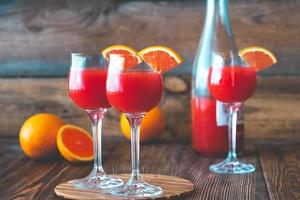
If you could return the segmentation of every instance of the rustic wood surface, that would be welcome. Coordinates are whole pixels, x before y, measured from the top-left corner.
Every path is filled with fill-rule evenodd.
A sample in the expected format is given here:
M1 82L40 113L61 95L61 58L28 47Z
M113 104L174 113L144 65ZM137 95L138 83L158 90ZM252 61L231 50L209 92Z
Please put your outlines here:
M204 19L204 0L175 0L155 1L143 0L139 1L129 0L120 0L116 1L106 0L91 0L87 1L77 0L28 0L26 1L0 1L0 20L0 76L63 76L67 73L70 57L70 52L81 52L89 50L98 50L115 43L124 43L139 49L149 45L158 44L164 44L172 47L179 51L184 57L186 62L184 67L178 68L178 72L190 71L194 54L197 47ZM272 68L262 73L266 75L300 75L300 69L298 65L300 61L300 27L299 23L300 15L300 0L253 0L249 1L239 0L231 0L230 5L232 27L240 48L246 47L250 45L260 45L272 50L277 55L279 62L276 68Z
M278 200L281 199L300 199L300 165L299 161L300 155L300 145L297 141L295 142L290 142L289 145L276 142L273 142L268 145L262 143L258 145L259 151L259 156L262 168L264 172L265 177L270 198Z
M62 117L66 123L70 123L78 125L90 131L90 123L87 114L73 104L67 93L67 82L65 78L53 79L39 79L23 78L21 79L0 79L0 105L1 109L0 116L0 135L5 136L16 136L23 122L30 116L36 113L44 112L48 112L56 114ZM267 78L258 78L258 85L254 96L249 99L245 105L245 118L246 138L253 138L268 139L275 138L291 138L300 139L300 79L297 77L283 78L277 77ZM191 131L190 108L190 80L189 76L169 76L165 78L165 95L160 105L164 112L166 120L166 130L161 139L182 140L189 140ZM110 109L106 116L104 123L104 135L121 135L119 123L119 118L120 114L114 109Z
M190 193L194 190L194 184L187 180L179 177L154 174L142 174L143 180L150 184L158 186L162 188L164 192L156 197L151 199L164 199L179 198ZM103 190L86 190L78 189L73 186L72 181L67 182L57 185L54 190L56 195L62 198L78 200L87 200L85 199L94 200L120 200L125 198L114 197L107 192ZM121 175L112 175L115 177L120 178L126 182L131 174L123 174ZM146 199L148 198L143 198Z
M162 141L154 143L143 144L141 147L141 173L147 173L158 174L182 177L190 181L195 184L195 190L190 194L176 199L194 200L205 199L215 199L219 200L228 199L251 199L255 200L280 199L299 199L300 192L299 188L300 184L299 174L300 168L300 140L295 140L292 138L288 140L266 141L248 141L245 152L242 159L255 165L257 170L254 173L245 175L220 175L212 173L208 170L208 166L221 160L222 159L212 159L203 157L195 153L191 148L191 144L186 142ZM0 199L10 200L15 199L42 200L46 199L48 200L59 199L54 192L55 186L61 183L87 175L91 169L92 164L71 164L58 157L51 160L37 161L33 161L26 157L21 151L15 139L0 139ZM130 146L129 142L113 138L106 137L104 143L104 167L107 173L126 173L130 172Z

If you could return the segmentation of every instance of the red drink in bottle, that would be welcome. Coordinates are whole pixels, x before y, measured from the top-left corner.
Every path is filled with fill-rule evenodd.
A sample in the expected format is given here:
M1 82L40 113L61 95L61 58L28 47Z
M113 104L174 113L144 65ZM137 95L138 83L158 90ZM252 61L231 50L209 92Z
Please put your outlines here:
M228 63L235 65L240 65L238 57L236 54L237 49L232 31L231 30L228 7L228 1L224 0L208 0L206 6L206 14L202 34L197 52L194 59L192 78L192 98L191 102L192 112L192 137L193 149L198 152L205 155L211 156L226 155L228 151L228 129L227 114L223 103L217 100L211 93L208 87L208 76L211 66L216 64L222 67ZM238 121L236 138L238 151L243 151L244 138L243 109L238 111Z
M217 101L211 97L201 97L193 98L191 102L192 108L192 145L193 149L200 152L201 154L212 157L224 156L228 151L228 131L227 120L223 104ZM237 147L238 151L242 150L244 146L244 136L243 131L244 127L241 122L237 127Z

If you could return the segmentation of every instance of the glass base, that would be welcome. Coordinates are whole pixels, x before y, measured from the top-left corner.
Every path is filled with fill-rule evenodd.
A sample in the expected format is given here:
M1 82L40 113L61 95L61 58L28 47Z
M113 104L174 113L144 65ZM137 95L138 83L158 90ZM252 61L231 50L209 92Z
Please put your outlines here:
M121 179L115 178L112 177L105 174L101 174L103 175L91 175L84 178L73 180L72 182L74 186L75 187L81 189L110 189L123 185L124 183Z
M253 165L244 163L244 162L237 160L226 160L222 162L217 164L212 165L209 167L210 171L221 174L239 174L250 173L255 171L255 167Z
M132 198L148 198L155 197L161 194L162 194L163 189L158 186L155 186L147 183L143 181L140 181L133 183L129 180L125 185L115 188L110 191L111 195L119 197Z

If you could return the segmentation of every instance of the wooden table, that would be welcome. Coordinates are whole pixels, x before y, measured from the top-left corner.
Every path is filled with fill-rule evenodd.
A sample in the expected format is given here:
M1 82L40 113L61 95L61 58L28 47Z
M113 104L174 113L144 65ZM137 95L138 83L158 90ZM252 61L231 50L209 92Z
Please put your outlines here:
M196 184L194 192L190 194L176 199L187 199L191 200L206 199L253 199L257 200L270 199L300 199L300 140L277 140L255 141L251 140L247 142L246 153L241 157L246 161L255 165L257 169L255 173L244 175L220 175L212 173L208 170L208 166L221 160L202 157L193 151L189 142L169 141L160 140L150 143L141 145L141 169L142 173L151 173L177 176L185 178ZM0 138L0 199L59 199L54 193L53 189L57 184L87 175L91 169L92 164L71 164L59 157L43 161L33 161L26 157L21 151L16 139ZM130 147L129 142L118 138L105 137L104 142L104 166L107 173L126 173L130 172Z
M245 129L247 141L246 152L242 158L255 165L257 169L256 173L245 175L219 175L211 173L208 169L209 164L218 163L221 159L211 159L200 156L191 149L190 140L191 129L190 120L190 76L174 76L165 78L165 97L160 106L164 112L166 119L166 130L162 137L152 143L141 145L141 173L151 173L184 177L196 184L195 190L192 194L178 199L223 199L236 200L252 199L256 200L267 199L300 199L300 86L300 77L277 77L259 78L256 93L245 103ZM87 175L91 169L91 163L78 165L70 164L59 157L51 161L43 161L37 162L25 157L19 147L17 137L21 125L28 116L40 112L49 112L61 116L66 122L78 125L88 130L89 121L85 112L75 107L68 97L65 78L45 79L21 78L23 79L0 79L0 105L1 109L0 116L0 200L13 199L58 199L53 192L54 187L60 183ZM120 138L119 118L120 114L112 108L108 113L104 125L104 168L109 173L130 173L130 143Z

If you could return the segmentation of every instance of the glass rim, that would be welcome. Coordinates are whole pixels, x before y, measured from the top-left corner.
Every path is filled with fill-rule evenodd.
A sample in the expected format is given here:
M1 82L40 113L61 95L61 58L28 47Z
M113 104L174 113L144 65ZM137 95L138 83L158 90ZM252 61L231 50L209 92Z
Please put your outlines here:
M94 56L94 55L98 56L102 56L103 55L96 52L90 51L86 51L88 52L74 52L70 53L72 57L73 55L76 56L86 56L84 55L89 56Z

